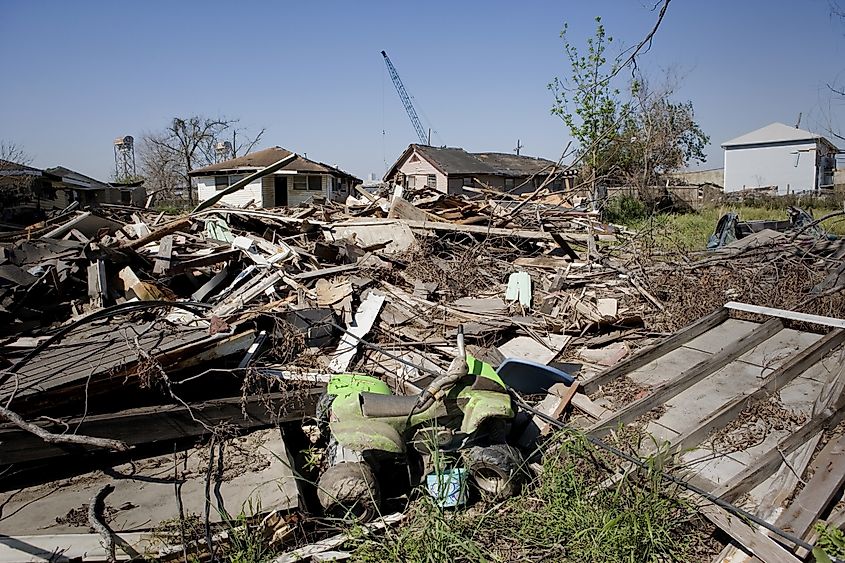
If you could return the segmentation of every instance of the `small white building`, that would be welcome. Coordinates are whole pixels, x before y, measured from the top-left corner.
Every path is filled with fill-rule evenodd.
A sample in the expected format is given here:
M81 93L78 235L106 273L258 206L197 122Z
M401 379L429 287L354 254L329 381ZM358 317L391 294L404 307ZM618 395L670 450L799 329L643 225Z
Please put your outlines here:
M835 156L839 150L830 141L817 134L780 123L773 123L764 127L723 143L724 155L724 192L731 192L756 188L773 188L780 195L818 190L822 188L832 188L834 183Z
M299 156L279 170L249 184L242 189L223 197L221 202L238 208L253 202L258 208L267 208L288 206L293 207L316 197L344 202L354 186L361 183L359 179L335 167ZM253 172L271 165L293 153L281 147L272 147L191 171L188 175L195 179L199 201L207 199Z

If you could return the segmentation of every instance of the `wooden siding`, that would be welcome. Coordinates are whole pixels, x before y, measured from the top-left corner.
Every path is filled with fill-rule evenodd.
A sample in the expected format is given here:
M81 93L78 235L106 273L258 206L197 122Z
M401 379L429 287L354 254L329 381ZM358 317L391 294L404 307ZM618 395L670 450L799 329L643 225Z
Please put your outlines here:
M434 175L436 179L436 189L447 194L447 177L437 169L421 155L414 151L408 157L397 169L407 177L414 177L415 180L414 187L418 187L425 186L428 175ZM411 186L410 182L406 179L405 186ZM415 156L418 160L413 161Z

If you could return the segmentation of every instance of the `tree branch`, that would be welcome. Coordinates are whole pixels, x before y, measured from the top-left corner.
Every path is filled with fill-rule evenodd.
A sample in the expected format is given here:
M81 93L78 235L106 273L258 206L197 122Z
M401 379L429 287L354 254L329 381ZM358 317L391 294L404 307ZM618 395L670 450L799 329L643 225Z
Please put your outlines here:
M25 421L21 416L5 407L0 407L0 417L4 418L21 429L37 436L48 443L61 443L92 446L117 451L127 451L131 448L126 443L118 440L80 435L72 434L54 434L34 424Z

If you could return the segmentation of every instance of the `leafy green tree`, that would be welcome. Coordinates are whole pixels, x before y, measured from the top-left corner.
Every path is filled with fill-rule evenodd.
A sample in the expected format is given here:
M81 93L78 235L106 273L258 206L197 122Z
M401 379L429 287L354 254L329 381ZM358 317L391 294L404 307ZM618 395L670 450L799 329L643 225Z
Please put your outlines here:
M620 115L625 116L630 110L630 105L619 100L620 90L611 84L619 69L617 60L608 61L606 51L614 39L606 33L600 17L596 17L596 30L594 36L587 40L586 51L582 53L578 48L567 40L568 23L564 25L560 35L564 42L564 49L570 65L570 76L564 79L557 77L548 85L554 96L554 104L551 111L562 119L579 146L580 156L585 166L582 170L590 180L594 198L596 182L610 173L614 165L613 160L610 156L620 131Z
M608 51L613 41L597 16L595 34L587 39L585 48L580 50L567 40L568 25L564 25L561 35L570 68L568 78L555 78L548 86L554 95L553 114L560 117L578 144L578 158L582 162L581 175L591 186L593 200L597 200L598 183L643 186L656 185L662 174L682 168L693 162L705 160L704 150L709 140L695 120L692 102L678 102L671 100L674 88L670 79L659 89L652 89L640 73L625 89L624 96L616 85L617 77L624 66L633 64L636 53L651 40L662 19L667 1L655 27L646 39L620 64L621 56L611 58Z

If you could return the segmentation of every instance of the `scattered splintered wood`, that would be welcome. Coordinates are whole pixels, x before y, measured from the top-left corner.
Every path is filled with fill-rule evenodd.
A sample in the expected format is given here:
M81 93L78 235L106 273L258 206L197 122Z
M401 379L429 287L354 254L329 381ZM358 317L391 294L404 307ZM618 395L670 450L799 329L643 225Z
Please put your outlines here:
M38 426L28 422L18 415L5 407L0 406L0 417L4 418L19 428L38 437L49 444L70 444L87 446L108 449L116 451L127 451L130 446L124 442L117 440L106 438L102 438L72 434L56 434L49 432ZM5 455L3 461L7 463L9 462Z
M777 521L776 526L800 538L804 537L811 531L812 527L845 483L845 436L841 436L837 439L830 441L818 455L812 465L815 470L813 476Z
M341 546L354 537L360 537L384 529L389 526L397 524L405 518L405 514L399 513L395 513L383 517L376 521L359 527L355 536L348 533L339 534L313 544L286 553L272 560L272 563L296 563L319 553L323 553Z

